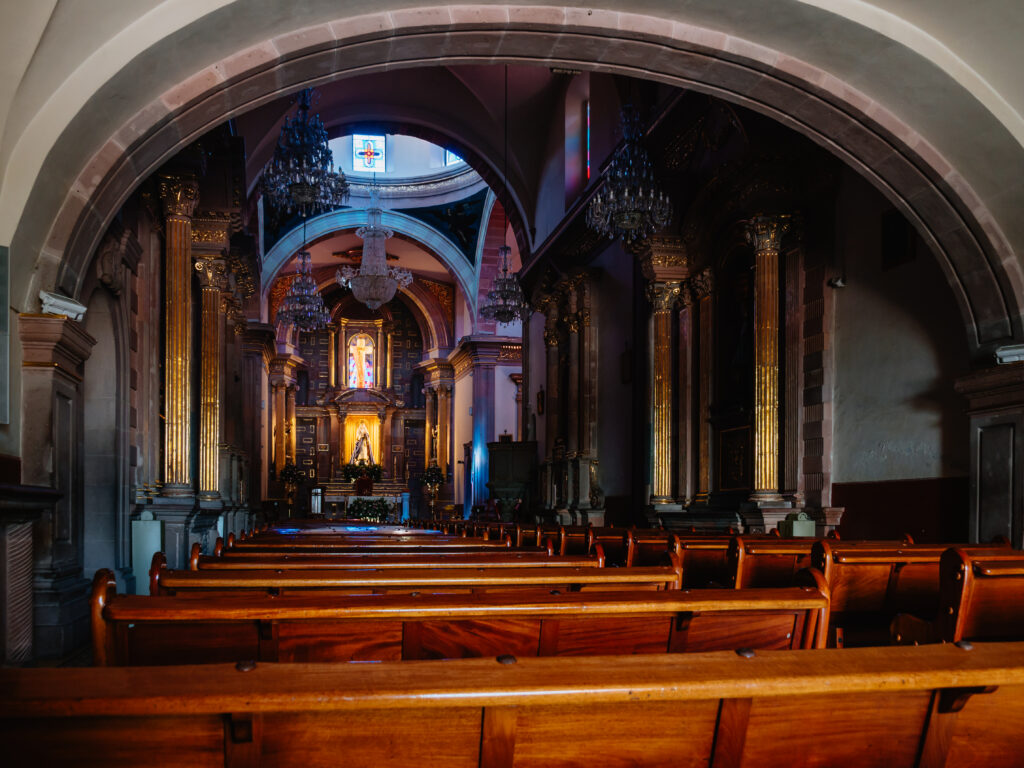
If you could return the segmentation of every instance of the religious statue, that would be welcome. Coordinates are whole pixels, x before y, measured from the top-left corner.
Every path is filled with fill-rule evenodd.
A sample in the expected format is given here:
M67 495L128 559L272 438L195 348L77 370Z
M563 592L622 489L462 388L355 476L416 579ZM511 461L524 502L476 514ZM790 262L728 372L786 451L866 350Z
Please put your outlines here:
M368 464L375 464L370 441L370 437L365 423L360 423L356 433L356 439L349 464L357 464L361 462Z
M349 346L349 358L350 386L357 388L372 388L375 382L373 373L374 355L373 342L363 333L353 338Z

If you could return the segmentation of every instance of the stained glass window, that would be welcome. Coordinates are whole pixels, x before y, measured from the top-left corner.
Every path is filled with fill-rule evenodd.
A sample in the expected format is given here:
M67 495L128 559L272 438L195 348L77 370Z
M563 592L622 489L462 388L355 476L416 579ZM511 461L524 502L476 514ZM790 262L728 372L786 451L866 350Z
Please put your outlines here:
M386 168L386 145L385 136L379 135L354 134L352 138L353 142L353 169L358 172L371 172L384 173Z
M448 166L463 162L462 158L450 150L445 149L445 166Z
M374 374L374 342L368 334L357 334L350 339L348 353L348 374L349 386L355 388L371 388L375 387Z

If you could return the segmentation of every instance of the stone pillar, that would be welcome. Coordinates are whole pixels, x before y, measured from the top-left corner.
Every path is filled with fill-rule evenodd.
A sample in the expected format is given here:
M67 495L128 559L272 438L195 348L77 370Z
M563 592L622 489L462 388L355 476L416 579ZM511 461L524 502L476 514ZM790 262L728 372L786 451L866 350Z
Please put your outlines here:
M673 491L673 443L674 423L673 401L674 339L673 330L674 308L681 290L679 281L658 282L648 284L648 297L652 305L652 358L650 362L650 400L652 412L652 505L672 504L676 501Z
M436 459L434 452L434 430L436 426L436 419L434 399L434 389L430 386L425 386L423 390L425 397L425 444L424 449L426 466L430 466L431 462Z
M82 451L84 425L82 383L84 365L96 341L76 321L62 315L19 315L19 333L22 351L21 441L22 483L53 489L60 495L53 507L44 511L34 531L34 577L33 582L34 654L44 658L62 657L89 641L88 579L84 578L84 457Z
M199 499L204 502L215 502L221 499L220 486L220 456L221 348L221 293L226 283L226 265L222 259L205 256L196 259L195 267L201 286L200 410L199 451Z
M437 456L439 468L447 475L450 458L449 445L450 439L452 383L443 382L437 385L437 408L438 430Z
M696 306L696 317L698 329L697 378L697 488L693 503L700 505L708 505L713 467L712 436L710 426L710 401L714 378L714 280L712 270L708 268L693 278L692 285Z
M519 441L524 439L523 420L523 411L524 391L523 387L524 377L523 373L515 373L508 375L516 387L515 401L516 405L516 419L514 439Z
M1024 489L1020 480L1024 474L1024 362L1020 359L1023 348L1012 355L1018 360L973 372L956 381L955 390L967 398L970 436L970 484L969 537L972 542L988 542L997 536L1006 536L1017 549L1024 548Z
M546 317L544 336L547 353L546 358L545 433L545 455L548 462L552 461L558 432L559 382L559 306L557 297L553 296L547 300L545 311Z
M754 490L750 500L758 505L784 506L779 490L779 255L782 238L789 228L789 216L757 216L747 224L747 236L755 251L755 365L754 398Z
M165 468L162 496L180 499L183 505L194 497L191 474L191 401L192 297L192 217L198 198L198 184L193 176L160 176L160 194L165 210L166 269L165 274L165 358L164 366Z
M249 458L247 486L251 497L261 500L267 497L267 478L272 461L270 453L272 449L265 439L273 424L270 415L272 411L272 398L268 397L267 378L274 349L274 330L272 326L249 323L244 333L242 344L243 360L242 387L243 411L246 415L241 426L243 447Z

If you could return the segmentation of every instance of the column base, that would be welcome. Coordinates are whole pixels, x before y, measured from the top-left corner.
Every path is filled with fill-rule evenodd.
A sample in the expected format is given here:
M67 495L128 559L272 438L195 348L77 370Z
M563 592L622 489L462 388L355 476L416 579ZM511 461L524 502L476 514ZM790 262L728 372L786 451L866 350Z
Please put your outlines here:
M842 517L845 512L845 507L824 507L822 508L806 508L804 511L815 521L816 527L816 536L821 537L827 536L834 531L840 524Z
M669 531L684 533L693 531L698 532L720 532L732 527L741 530L743 523L742 518L735 510L710 508L706 506L692 506L677 513L671 514L662 513L656 522L660 522Z
M668 525L666 521L677 517L683 514L683 506L671 499L666 500L652 499L650 504L645 508L645 515L650 525L654 526L661 525L667 528Z
M90 635L90 609L89 604L90 582L79 573L53 577L36 573L33 592L34 624L33 651L36 659L52 659L63 658L89 643Z
M788 502L776 502L770 506L766 504L762 506L752 502L741 507L739 513L743 521L743 529L745 533L759 534L767 533L776 529L781 521L785 520L787 515L794 510Z

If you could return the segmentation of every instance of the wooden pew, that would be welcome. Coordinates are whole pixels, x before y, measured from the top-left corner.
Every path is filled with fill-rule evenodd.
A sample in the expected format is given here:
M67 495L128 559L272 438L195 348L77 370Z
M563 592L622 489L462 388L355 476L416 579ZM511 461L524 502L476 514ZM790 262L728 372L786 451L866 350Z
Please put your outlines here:
M936 642L956 643L964 641L995 641L1009 639L1024 639L1024 552L1005 549L986 549L955 547L943 552L940 559L938 581L938 608L931 622L910 614L900 614L894 618L891 628L893 641L899 644L916 644Z
M855 767L1019 766L1024 742L1024 643L994 643L967 651L952 645L803 651L760 651L747 658L732 652L608 657L467 659L433 663L331 664L233 664L169 667L3 669L0 673L0 735L8 768L72 765L93 768L126 765L333 768L337 766L440 766L489 768L599 765L636 766L806 766Z
M738 589L753 587L777 587L794 585L796 574L810 565L812 546L815 540L810 538L792 538L786 539L775 537L753 539L743 536L734 536L727 547L728 586Z
M165 556L159 552L154 555L150 571L150 591L151 595L208 592L230 593L241 590L255 590L273 594L283 594L309 590L324 590L342 594L348 593L367 594L419 591L454 593L558 589L563 591L643 589L678 589L681 570L678 565L625 569L612 569L592 567L388 568L367 570L351 569L171 570L167 569Z
M437 553L413 551L395 554L361 554L357 552L346 552L326 554L302 551L248 553L235 551L220 555L204 556L197 542L192 549L190 559L190 570L289 569L370 569L393 568L424 568L605 567L604 549L599 546L593 556L577 557L558 557L550 555L548 550L525 551L517 550L498 550L494 552L463 552Z
M368 541L337 539L329 539L325 537L288 539L271 541L262 539L230 542L230 537L226 548L241 551L303 550L339 551L359 551L398 552L414 549L437 552L474 550L489 551L512 548L511 538L507 536L502 541L488 541L472 538L418 541L380 539Z
M116 594L116 582L111 572L104 568L95 575L92 594L93 644L96 665L133 665L218 662L251 658L287 662L454 658L512 653L518 655L561 655L689 652L746 647L768 649L823 647L829 601L821 591L809 588L731 591L714 590L544 594L528 596L513 594L324 597L314 594L275 597L258 594L227 597L150 597Z
M833 645L846 646L887 644L890 640L890 625L897 613L905 612L926 620L934 619L939 607L940 559L948 547L943 544L918 544L894 542L838 542L822 540L814 543L811 556L811 566L822 573L832 599L832 613L829 643ZM1012 553L1007 544L980 545L970 551L991 553L993 557Z

